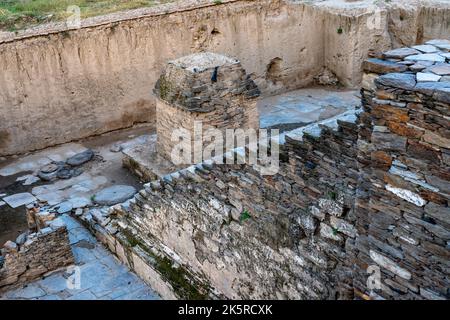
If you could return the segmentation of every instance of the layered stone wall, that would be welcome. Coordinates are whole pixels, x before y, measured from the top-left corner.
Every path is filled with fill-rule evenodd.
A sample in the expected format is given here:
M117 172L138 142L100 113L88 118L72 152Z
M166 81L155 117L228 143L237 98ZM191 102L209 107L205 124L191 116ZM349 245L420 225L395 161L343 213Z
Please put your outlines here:
M445 299L449 297L449 270L448 247L450 238L448 201L450 197L448 177L450 86L445 74L450 73L448 61L449 40L430 41L426 46L391 51L365 62L365 85L362 91L363 111L354 110L328 120L292 131L282 136L280 172L272 176L263 176L251 165L222 165L212 160L174 173L149 184L125 206L113 208L112 213L116 220L115 238L120 240L122 252L146 252L166 264L149 263L151 270L173 285L176 297L186 297L186 290L179 290L179 279L183 279L199 290L204 297L304 299ZM178 277L167 276L167 264L175 268ZM122 254L123 260L133 267L129 254ZM431 54L419 50L435 50ZM243 154L236 150L236 157Z
M450 41L430 41L426 46L399 49L387 52L378 59L368 60L365 67L368 74L394 72L377 77L373 86L362 89L364 107L358 143L361 178L356 206L356 217L358 232L354 287L370 295L363 272L374 262L381 268L381 290L371 292L375 297L378 293L382 298L411 299L436 299L449 298L449 271L450 209L448 205L450 194L449 155L450 151L450 83L445 76L450 74L450 64L445 62L445 57L449 58ZM425 54L419 50L434 52Z
M356 3L337 1L302 2L278 0L223 0L221 5L206 1L184 1L138 13L120 14L84 21L80 29L69 30L64 26L43 28L0 37L0 156L21 153L130 126L139 122L153 122L155 118L155 102L148 89L153 87L166 61L195 52L209 51L223 53L240 59L244 67L252 76L264 94L290 90L311 84L324 67L332 70L346 87L359 85L361 77L361 64L369 51L387 49L393 44L412 44L425 38L444 36L449 33L449 7L444 3L415 1L403 7L400 0L377 12L373 6L373 0Z
M188 160L179 159L174 162L191 163L196 156L200 158L196 162L202 161L203 157L202 150L195 152L195 142L208 134L208 130L217 130L225 136L226 129L259 129L259 118L256 99L260 94L258 87L242 67L239 61L222 55L210 53L200 53L181 58L170 62L156 84L155 93L157 97L157 121L156 125L157 137L157 151L159 155L169 160L176 158L187 158ZM180 155L172 154L176 146L181 144L172 136L175 129L181 134L190 136L188 141L184 141L189 147Z
M26 235L17 242L8 241L2 249L0 257L0 293L12 287L27 283L38 278L51 271L74 264L74 259L69 240L67 228L59 218L48 223L46 227L37 232Z
M203 294L229 298L318 299L347 299L353 297L352 285L348 277L351 272L351 267L345 253L357 235L354 225L355 217L353 205L358 177L356 154L357 129L355 114L342 115L342 120L333 119L320 126L315 125L300 131L290 133L284 146L280 173L274 176L262 176L253 167L245 165L221 165L208 162L172 174L159 181L152 183L132 200L128 208L114 211L119 217L118 229L131 240L126 247L138 247L147 252L157 253L181 267L187 279L194 279ZM187 296L175 290L182 298Z

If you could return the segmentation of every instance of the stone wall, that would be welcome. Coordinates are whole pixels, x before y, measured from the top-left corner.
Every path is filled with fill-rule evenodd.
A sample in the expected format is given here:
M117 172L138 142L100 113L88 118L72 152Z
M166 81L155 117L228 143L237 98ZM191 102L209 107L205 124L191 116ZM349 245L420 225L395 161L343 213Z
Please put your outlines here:
M358 232L355 277L355 287L367 294L366 279L363 275L368 266L375 264L381 268L382 289L373 291L372 295L385 298L408 299L436 299L449 298L449 270L450 210L448 206L450 195L449 155L450 151L450 85L445 75L450 75L450 64L445 62L445 56L449 59L450 41L430 41L427 46L400 49L387 52L380 57L386 59L370 59L365 66L368 73L376 71L380 74L392 72L378 77L373 85L362 89L364 109L361 118L360 136L358 141L361 178L356 205L356 217ZM420 50L434 51L425 55Z
M445 299L449 297L449 268L448 249L450 237L449 218L450 178L448 174L450 142L449 137L450 84L447 80L449 40L428 42L427 47L405 48L387 52L365 62L365 83L362 93L363 110L354 110L322 122L291 131L282 137L281 163L278 175L262 176L254 167L247 165L223 165L210 161L176 172L149 184L127 204L111 209L115 220L116 239L120 239L123 252L149 253L152 261L165 261L165 263L150 263L150 269L171 285L177 297L191 297L180 284L180 279L197 288L204 297L289 299ZM123 260L134 266L128 255L122 253ZM176 269L177 278L166 271ZM419 50L435 50L431 55Z
M7 290L12 287L27 283L40 277L45 274L54 270L74 264L74 257L70 246L67 229L60 219L56 219L47 224L49 225L37 232L26 235L17 242L8 241L1 251L0 260L0 292Z
M113 210L118 217L118 231L126 235L125 247L139 248L143 251L155 253L162 259L168 259L180 268L187 279L195 279L196 286L206 296L233 298L314 299L346 299L354 297L348 275L352 272L344 251L356 238L356 230L353 225L355 217L353 205L358 177L356 154L357 126L355 114L346 114L340 120L334 119L325 123L321 127L314 125L300 132L293 132L286 136L280 173L274 176L262 176L249 165L220 165L207 162L175 173L151 184L131 201L127 209ZM178 297L186 297L185 291L175 291Z
M205 138L210 144L213 137L207 137L208 130L217 129L225 136L225 130L230 129L259 129L259 117L256 104L260 91L251 78L246 73L239 61L218 54L208 53L201 53L188 56L169 62L168 66L156 84L155 93L158 98L157 103L157 121L156 125L157 137L157 151L159 155L169 160L177 158L177 163L192 163L195 156L200 159L195 162L202 162L202 150L196 151L195 141ZM189 136L190 141L186 141L189 147L180 154L175 156L172 152L180 142L173 138L172 134L175 129L182 131ZM180 158L189 158L185 162Z
M110 17L87 20L80 29L68 30L65 26L44 28L0 37L0 155L17 154L122 128L141 122L153 122L155 118L155 102L150 93L166 61L195 52L209 51L223 53L240 59L245 69L252 75L264 94L285 91L309 85L325 67L331 69L345 86L359 85L361 64L370 50L388 49L394 43L413 43L424 38L443 36L449 33L449 26L444 23L437 25L433 21L448 21L449 11L448 6L432 3L414 3L401 10L395 7L383 8L381 24L374 29L372 22L374 17L373 0L355 4L332 1L309 3L274 0L249 1L243 0L223 0L221 5L206 1L184 1L148 10L145 14L115 14Z

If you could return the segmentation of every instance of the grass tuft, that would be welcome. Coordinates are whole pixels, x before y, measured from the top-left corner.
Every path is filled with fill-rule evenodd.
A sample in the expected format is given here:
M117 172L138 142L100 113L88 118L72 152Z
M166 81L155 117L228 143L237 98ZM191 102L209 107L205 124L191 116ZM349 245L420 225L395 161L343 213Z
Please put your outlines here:
M162 3L171 2L174 0L153 1L155 0L61 0L0 0L0 30L7 31L14 31L28 28L39 24L57 21L63 21L73 14L67 11L67 8L74 5L80 8L81 18L85 18L121 11L134 9L144 7L150 7Z

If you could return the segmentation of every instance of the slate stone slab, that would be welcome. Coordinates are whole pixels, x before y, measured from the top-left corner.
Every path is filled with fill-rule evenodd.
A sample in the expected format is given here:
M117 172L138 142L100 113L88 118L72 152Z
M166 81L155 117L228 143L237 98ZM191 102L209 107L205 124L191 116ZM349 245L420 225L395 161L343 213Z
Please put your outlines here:
M71 170L66 168L63 168L57 172L57 177L61 179L70 179L72 175L71 174Z
M40 169L41 172L47 174L52 173L56 171L60 168L57 164L53 163L49 163L51 164L46 165Z
M425 71L434 73L434 74L442 76L446 75L450 75L450 64L446 63L440 63L442 64L437 64L430 67L425 70Z
M437 82L440 80L441 76L431 73L424 73L420 72L416 74L417 80L417 82Z
M93 158L94 154L95 153L91 150L89 149L85 151L77 154L67 159L66 163L72 166L78 166L89 161Z
M440 51L435 46L431 45L419 45L411 47L421 52L426 53L432 53Z
M444 57L441 55L436 53L432 53L430 54L422 54L410 56L406 57L405 60L412 61L424 61L441 62L445 62L445 57Z
M431 45L437 46L441 45L445 45L446 44L450 45L450 40L444 39L432 39L434 40L427 41L426 44Z
M368 71L369 72L381 74L393 72L403 72L407 70L407 66L395 62L378 59L374 58L370 58L365 61L363 66L364 70Z
M117 185L110 187L106 188L98 192L94 197L94 202L100 205L113 205L124 202L129 199L133 197L137 192L135 188L131 186L121 185Z
M32 194L28 193L19 193L3 198L3 201L13 208L15 208L20 207L20 206L29 204L37 200Z
M437 45L438 48L445 51L450 51L450 44L444 44L440 45Z
M57 207L57 212L61 214L69 212L73 209L73 206L72 202L68 201L67 201L60 203Z
M384 150L403 151L403 153L406 149L407 139L404 137L394 134L393 134L374 132L372 135L372 139L373 143L377 144L377 145L380 150Z
M408 56L420 54L420 51L410 48L406 47L404 48L400 48L388 51L383 54L384 57L388 58L403 59Z
M426 61L420 61L413 64L414 65L409 66L409 69L414 72L422 71L423 70L434 65L435 64L434 62Z
M446 103L450 103L450 86L450 82L447 82L449 85L448 87L444 88L437 89L433 96L433 98L439 101Z
M394 87L403 89L407 90L411 90L415 87L416 83L416 77L414 74L398 73L392 73L384 75L383 75L376 79L375 82L383 86Z
M428 95L433 95L435 91L448 88L449 90L450 88L450 82L424 82L422 83L418 83L415 88L415 90L421 93Z

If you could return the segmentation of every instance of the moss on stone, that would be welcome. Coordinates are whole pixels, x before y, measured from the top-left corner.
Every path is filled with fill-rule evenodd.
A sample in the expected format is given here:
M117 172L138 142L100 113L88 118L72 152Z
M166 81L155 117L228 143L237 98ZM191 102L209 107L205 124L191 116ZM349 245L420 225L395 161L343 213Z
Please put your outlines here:
M169 96L170 91L171 93L172 87L171 83L167 80L165 76L161 76L161 77L158 82L159 95L161 99L166 100Z
M125 237L127 241L130 246L130 247L134 247L140 244L140 241L128 230L123 230L122 232Z
M152 258L153 262L153 268L156 270L170 283L178 297L189 300L204 300L208 299L208 289L203 285L194 286L188 279L188 272L182 266L174 267L171 260L167 257L158 255L151 250L128 230L123 230L122 232L129 246L134 247L138 246Z

